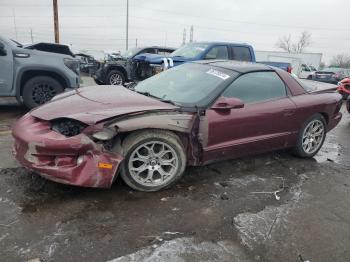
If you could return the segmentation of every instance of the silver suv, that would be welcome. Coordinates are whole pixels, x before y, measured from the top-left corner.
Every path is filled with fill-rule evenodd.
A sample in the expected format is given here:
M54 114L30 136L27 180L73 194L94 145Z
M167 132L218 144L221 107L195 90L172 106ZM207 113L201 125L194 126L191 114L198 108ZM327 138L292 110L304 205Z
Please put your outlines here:
M33 108L48 101L54 96L62 92L67 88L79 88L79 61L72 56L51 52L28 49L13 40L7 39L0 36L0 97L16 97L19 103L24 103L26 107Z

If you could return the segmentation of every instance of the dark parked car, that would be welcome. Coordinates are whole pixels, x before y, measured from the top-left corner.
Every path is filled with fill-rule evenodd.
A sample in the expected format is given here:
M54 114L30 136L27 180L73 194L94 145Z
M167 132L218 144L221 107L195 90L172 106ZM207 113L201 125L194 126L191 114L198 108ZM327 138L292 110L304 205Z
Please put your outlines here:
M327 132L338 124L342 116L340 110L342 103L341 95L335 92L306 89L286 71L259 64L223 61L205 61L187 63L173 68L139 83L131 89L119 86L114 88L106 87L86 87L57 96L51 102L28 113L17 122L13 129L15 156L22 165L46 178L57 182L88 187L110 187L118 173L129 186L135 189L145 191L155 191L171 186L181 177L186 167L203 165L217 161L280 149L292 149L299 157L312 157L318 152L324 141Z
M75 54L75 56L78 60L79 58L80 66L80 71L87 74L92 75L98 70L101 65L101 63L96 60L93 56L82 53Z
M345 77L350 76L350 69L338 68L333 68L326 68L320 71L316 71L312 79L316 81L326 82L329 83L336 84L340 81L344 79Z
M127 82L138 80L142 80L152 75L151 68L149 67L144 67L143 64L138 61L134 60L134 57L140 54L147 53L153 55L157 54L167 56L175 50L174 48L166 47L153 46L151 47L135 48L127 51L122 54L116 61L111 61L107 62L96 72L94 76L95 82L99 84L116 85L121 85Z

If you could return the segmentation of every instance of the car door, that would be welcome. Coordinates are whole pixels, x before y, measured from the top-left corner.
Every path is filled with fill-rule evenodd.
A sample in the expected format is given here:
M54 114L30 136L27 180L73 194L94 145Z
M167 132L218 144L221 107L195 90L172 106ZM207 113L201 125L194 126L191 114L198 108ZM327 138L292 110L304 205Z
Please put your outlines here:
M231 98L238 98L244 102L244 107L228 111L224 111L211 108L206 111L206 115L208 120L208 141L203 153L204 162L209 162L214 160L242 156L248 154L262 152L287 147L289 142L288 138L294 130L296 106L288 96L287 89L284 83L278 75L272 71L266 71L262 72L255 72L244 74L237 79L222 93L222 97Z
M10 95L12 89L13 81L13 56L10 48L4 42L0 41L0 69L1 67L0 74L0 95Z
M219 45L211 47L205 55L203 59L207 60L216 59L224 59L228 60L229 58L229 53L228 46L226 45Z

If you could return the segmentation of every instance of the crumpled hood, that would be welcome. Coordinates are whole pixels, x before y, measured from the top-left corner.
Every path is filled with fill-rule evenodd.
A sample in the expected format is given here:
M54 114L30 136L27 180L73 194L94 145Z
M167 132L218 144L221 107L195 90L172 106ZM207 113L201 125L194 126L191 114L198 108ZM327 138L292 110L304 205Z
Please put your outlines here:
M113 117L140 112L156 110L168 110L177 109L178 107L162 102L158 100L135 92L121 86L91 86L77 89L69 92L63 93L55 97L50 102L31 111L30 114L35 117L45 120L51 120L59 118L68 118L75 119L90 125Z

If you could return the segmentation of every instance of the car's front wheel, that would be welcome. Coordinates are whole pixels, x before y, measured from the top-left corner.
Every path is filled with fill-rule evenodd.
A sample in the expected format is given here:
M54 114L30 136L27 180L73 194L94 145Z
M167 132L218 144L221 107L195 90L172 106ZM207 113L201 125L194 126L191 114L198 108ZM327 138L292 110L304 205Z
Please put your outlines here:
M47 76L36 76L27 81L24 86L22 94L24 105L30 109L38 106L43 104L49 101L56 95L64 91L64 87L58 81L51 77Z
M171 132L160 130L147 130L133 133L126 138L123 144L123 151L127 154L121 168L121 176L127 185L136 190L149 192L156 191L169 187L175 183L182 175L186 166L186 160L185 151L178 136Z
M108 73L107 78L107 84L112 85L123 85L125 81L125 79L124 74L117 70L112 70Z
M302 157L307 158L313 157L321 148L324 142L326 135L326 122L324 118L321 114L316 114L306 121L301 129L299 133L298 138L297 144L295 148L295 152L298 156Z

